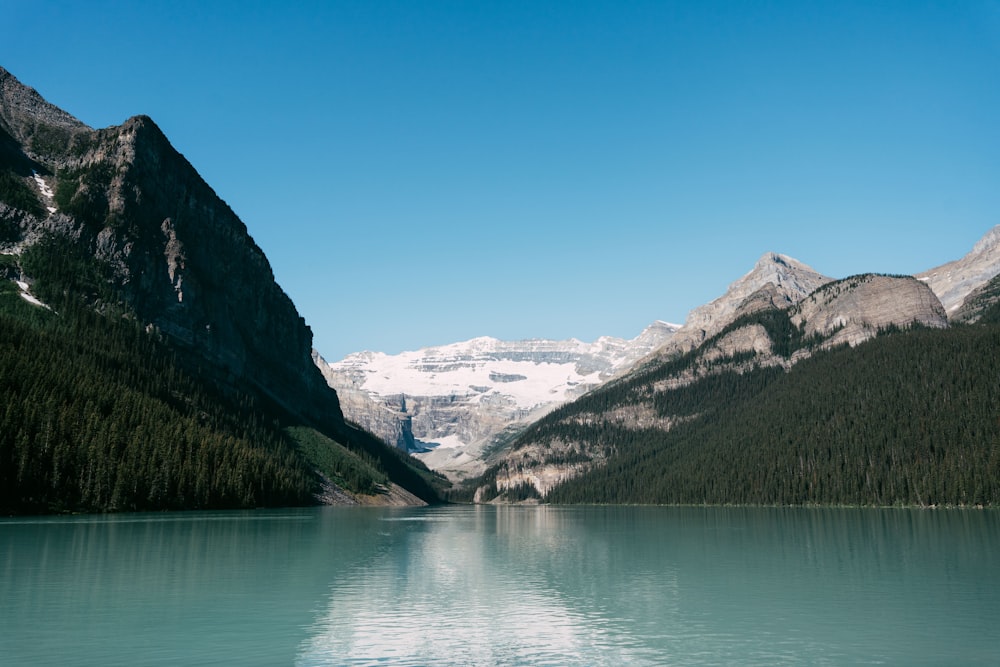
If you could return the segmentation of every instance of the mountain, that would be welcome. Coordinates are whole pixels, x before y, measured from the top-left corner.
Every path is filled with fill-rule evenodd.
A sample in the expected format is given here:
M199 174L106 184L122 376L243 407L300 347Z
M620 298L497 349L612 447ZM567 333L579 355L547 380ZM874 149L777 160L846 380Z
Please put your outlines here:
M148 117L135 117L116 127L93 131L50 105L3 70L0 74L0 127L10 148L11 140L24 149L19 162L34 169L33 180L46 183L54 211L45 216L6 215L9 227L17 223L20 238L5 248L15 252L53 231L87 247L95 258L109 267L118 295L140 320L160 330L172 340L206 358L223 373L250 384L291 408L286 396L316 397L325 394L322 379L311 368L311 333L289 299L274 280L268 261L237 216L225 205ZM315 416L339 412L334 398L330 395L307 406Z
M312 334L289 298L276 283L267 258L248 233L245 226L147 116L132 117L119 126L95 130L70 117L0 67L0 256L5 277L19 280L21 295L46 304L56 317L113 329L124 319L158 342L155 354L173 355L169 365L207 393L256 404L256 418L279 422L288 428L309 427L327 439L323 445L291 443L292 455L314 469L314 484L331 488L330 448L337 448L338 461L364 457L389 482L403 485L428 501L436 496L420 468L344 422L338 399L312 361ZM103 315L103 322L79 314L81 308ZM30 455L30 442L20 443L22 455Z
M479 501L537 498L577 502L859 502L882 505L887 499L879 494L855 495L841 487L832 492L834 471L824 468L829 496L775 482L772 495L725 491L739 474L739 484L761 484L752 477L778 463L763 456L785 457L787 450L759 444L762 460L752 463L753 451L736 444L793 432L779 441L794 448L813 431L828 433L826 456L835 455L840 437L858 443L878 432L873 458L889 447L891 461L914 435L911 410L919 412L920 441L933 449L926 433L940 435L951 418L928 406L925 395L938 395L942 388L958 404L975 406L975 420L952 430L940 441L954 452L973 447L965 454L993 467L968 434L983 428L988 444L995 427L981 416L994 391L995 382L980 388L972 379L992 366L994 331L949 330L949 318L933 287L949 287L951 297L977 313L966 320L993 321L999 288L983 258L991 257L1000 238L993 230L963 259L945 266L963 268L963 286L906 276L866 274L833 281L788 258L768 253L723 296L697 310L666 345L627 374L554 411L525 430L466 492ZM900 482L898 475L914 473L910 467L894 477L891 503L925 503L930 496ZM877 390L879 396L896 394L891 414L867 410L864 399ZM951 486L941 502L977 503L992 492L971 495ZM810 382L828 392L829 406L795 392L809 392ZM683 456L685 475L698 475L694 486L675 469L657 468ZM718 477L711 494L705 492L706 474ZM859 392L854 400L840 392L852 383ZM745 467L730 471L727 462L740 459ZM826 419L837 419L837 427L823 430ZM894 363L919 365L905 373ZM873 350L878 362L867 361L864 352ZM858 464L846 477L872 466ZM927 394L913 397L914 386ZM974 484L985 485L980 472Z
M316 354L316 363L341 397L345 416L400 448L413 452L431 468L456 479L481 472L500 445L526 426L559 405L580 396L618 374L669 340L678 326L656 321L633 340L603 337L592 343L536 339L510 342L487 337L395 355L373 352L356 353L330 364Z
M689 351L720 331L740 316L759 310L770 308L782 308L793 305L822 285L832 280L800 262L788 256L770 252L763 255L749 272L729 286L726 293L714 300L691 311L685 323L659 352L663 356Z

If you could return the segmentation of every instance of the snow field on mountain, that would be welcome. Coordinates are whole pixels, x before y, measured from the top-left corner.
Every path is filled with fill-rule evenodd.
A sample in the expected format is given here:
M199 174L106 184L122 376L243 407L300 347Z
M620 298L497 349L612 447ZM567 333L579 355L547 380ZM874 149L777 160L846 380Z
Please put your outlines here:
M600 383L599 371L586 374L577 373L574 362L560 363L541 363L491 358L460 359L452 357L431 358L417 352L393 355L379 355L365 371L365 378L360 387L366 391L381 396L397 394L403 391L410 396L466 396L470 402L481 402L491 396L502 395L514 401L518 408L529 409L543 403L566 400L568 392L580 390L582 384L595 386ZM513 378L512 381L501 381L498 377ZM513 379L522 375L525 379Z
M603 335L595 341L535 339L507 341L486 337L391 355L369 351L354 353L333 364L317 358L330 385L353 400L342 402L345 415L361 424L369 423L382 438L393 443L400 438L398 422L384 420L384 411L404 410L412 419L407 424L415 441L429 449L414 455L431 468L462 478L483 471L483 451L505 430L530 421L600 385L665 343L679 327L657 320L632 340ZM369 401L355 400L356 395L366 395Z

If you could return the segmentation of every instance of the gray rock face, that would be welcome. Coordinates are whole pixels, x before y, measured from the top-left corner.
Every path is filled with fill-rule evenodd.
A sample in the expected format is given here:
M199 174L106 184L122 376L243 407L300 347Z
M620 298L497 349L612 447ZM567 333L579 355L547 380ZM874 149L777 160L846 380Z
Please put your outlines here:
M938 297L950 317L958 311L967 297L974 291L984 285L1000 272L1000 225L991 228L968 254L961 258L921 273L915 277L926 283Z
M726 293L714 300L691 311L684 324L667 344L657 352L660 356L686 352L695 348L743 315L767 308L783 308L793 305L817 288L832 280L791 257L774 253L766 253L760 258L751 271L730 285Z
M151 119L139 115L118 126L94 131L42 99L0 68L0 160L35 189L37 178L54 191L55 211L41 217L5 208L0 213L19 232L0 251L18 252L49 232L70 237L113 270L115 286L138 320L163 333L191 357L208 361L222 383L241 383L254 387L294 413L341 420L338 402L311 360L311 332L275 280L265 255L249 235L244 224L173 147ZM19 173L26 165L37 171L35 175Z
M605 382L668 340L677 327L658 321L630 341L609 337L590 343L545 340L507 341L485 338L395 355L367 352L353 354L338 362L328 364L316 354L316 360L330 385L338 391L345 416L398 447L414 451L428 466L457 479L482 471L495 445L554 408Z
M765 328L759 324L753 324L731 331L713 344L705 347L701 354L701 359L705 362L714 362L734 357L742 353L751 352L760 356L769 356L772 351L773 344Z
M345 418L378 437L389 445L404 451L413 452L420 449L414 438L412 424L412 415L406 412L405 405L402 401L394 403L392 398L381 401L374 400L368 393L358 388L350 382L341 382L341 377L331 369L330 364L314 349L313 360L330 386L335 387Z
M798 303L793 309L792 323L803 328L805 336L820 335L828 338L823 344L824 348L845 343L854 346L877 335L879 330L892 326L905 327L916 324L934 328L945 328L949 324L943 306L927 285L911 277L893 277L869 274L852 277L825 285Z

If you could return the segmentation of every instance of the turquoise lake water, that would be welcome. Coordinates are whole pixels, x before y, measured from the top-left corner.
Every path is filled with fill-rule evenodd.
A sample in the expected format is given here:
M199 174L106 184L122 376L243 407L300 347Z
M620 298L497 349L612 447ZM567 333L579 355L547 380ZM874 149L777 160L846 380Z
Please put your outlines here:
M993 511L683 508L570 508L534 507L348 508L0 519L0 665L910 665L1000 665L1000 513Z

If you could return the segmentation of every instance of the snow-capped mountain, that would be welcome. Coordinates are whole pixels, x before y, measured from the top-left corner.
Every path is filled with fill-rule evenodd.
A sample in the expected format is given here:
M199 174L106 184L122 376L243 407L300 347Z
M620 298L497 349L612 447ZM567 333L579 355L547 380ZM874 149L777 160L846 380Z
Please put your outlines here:
M315 359L330 385L338 391L346 418L361 425L398 447L419 451L419 456L431 467L457 478L481 470L490 445L562 404L577 397L630 368L637 361L667 342L679 326L657 321L632 340L604 336L589 344L575 339L560 341L537 339L518 341L503 341L487 337L392 355L376 352L358 352L331 364L315 354Z

